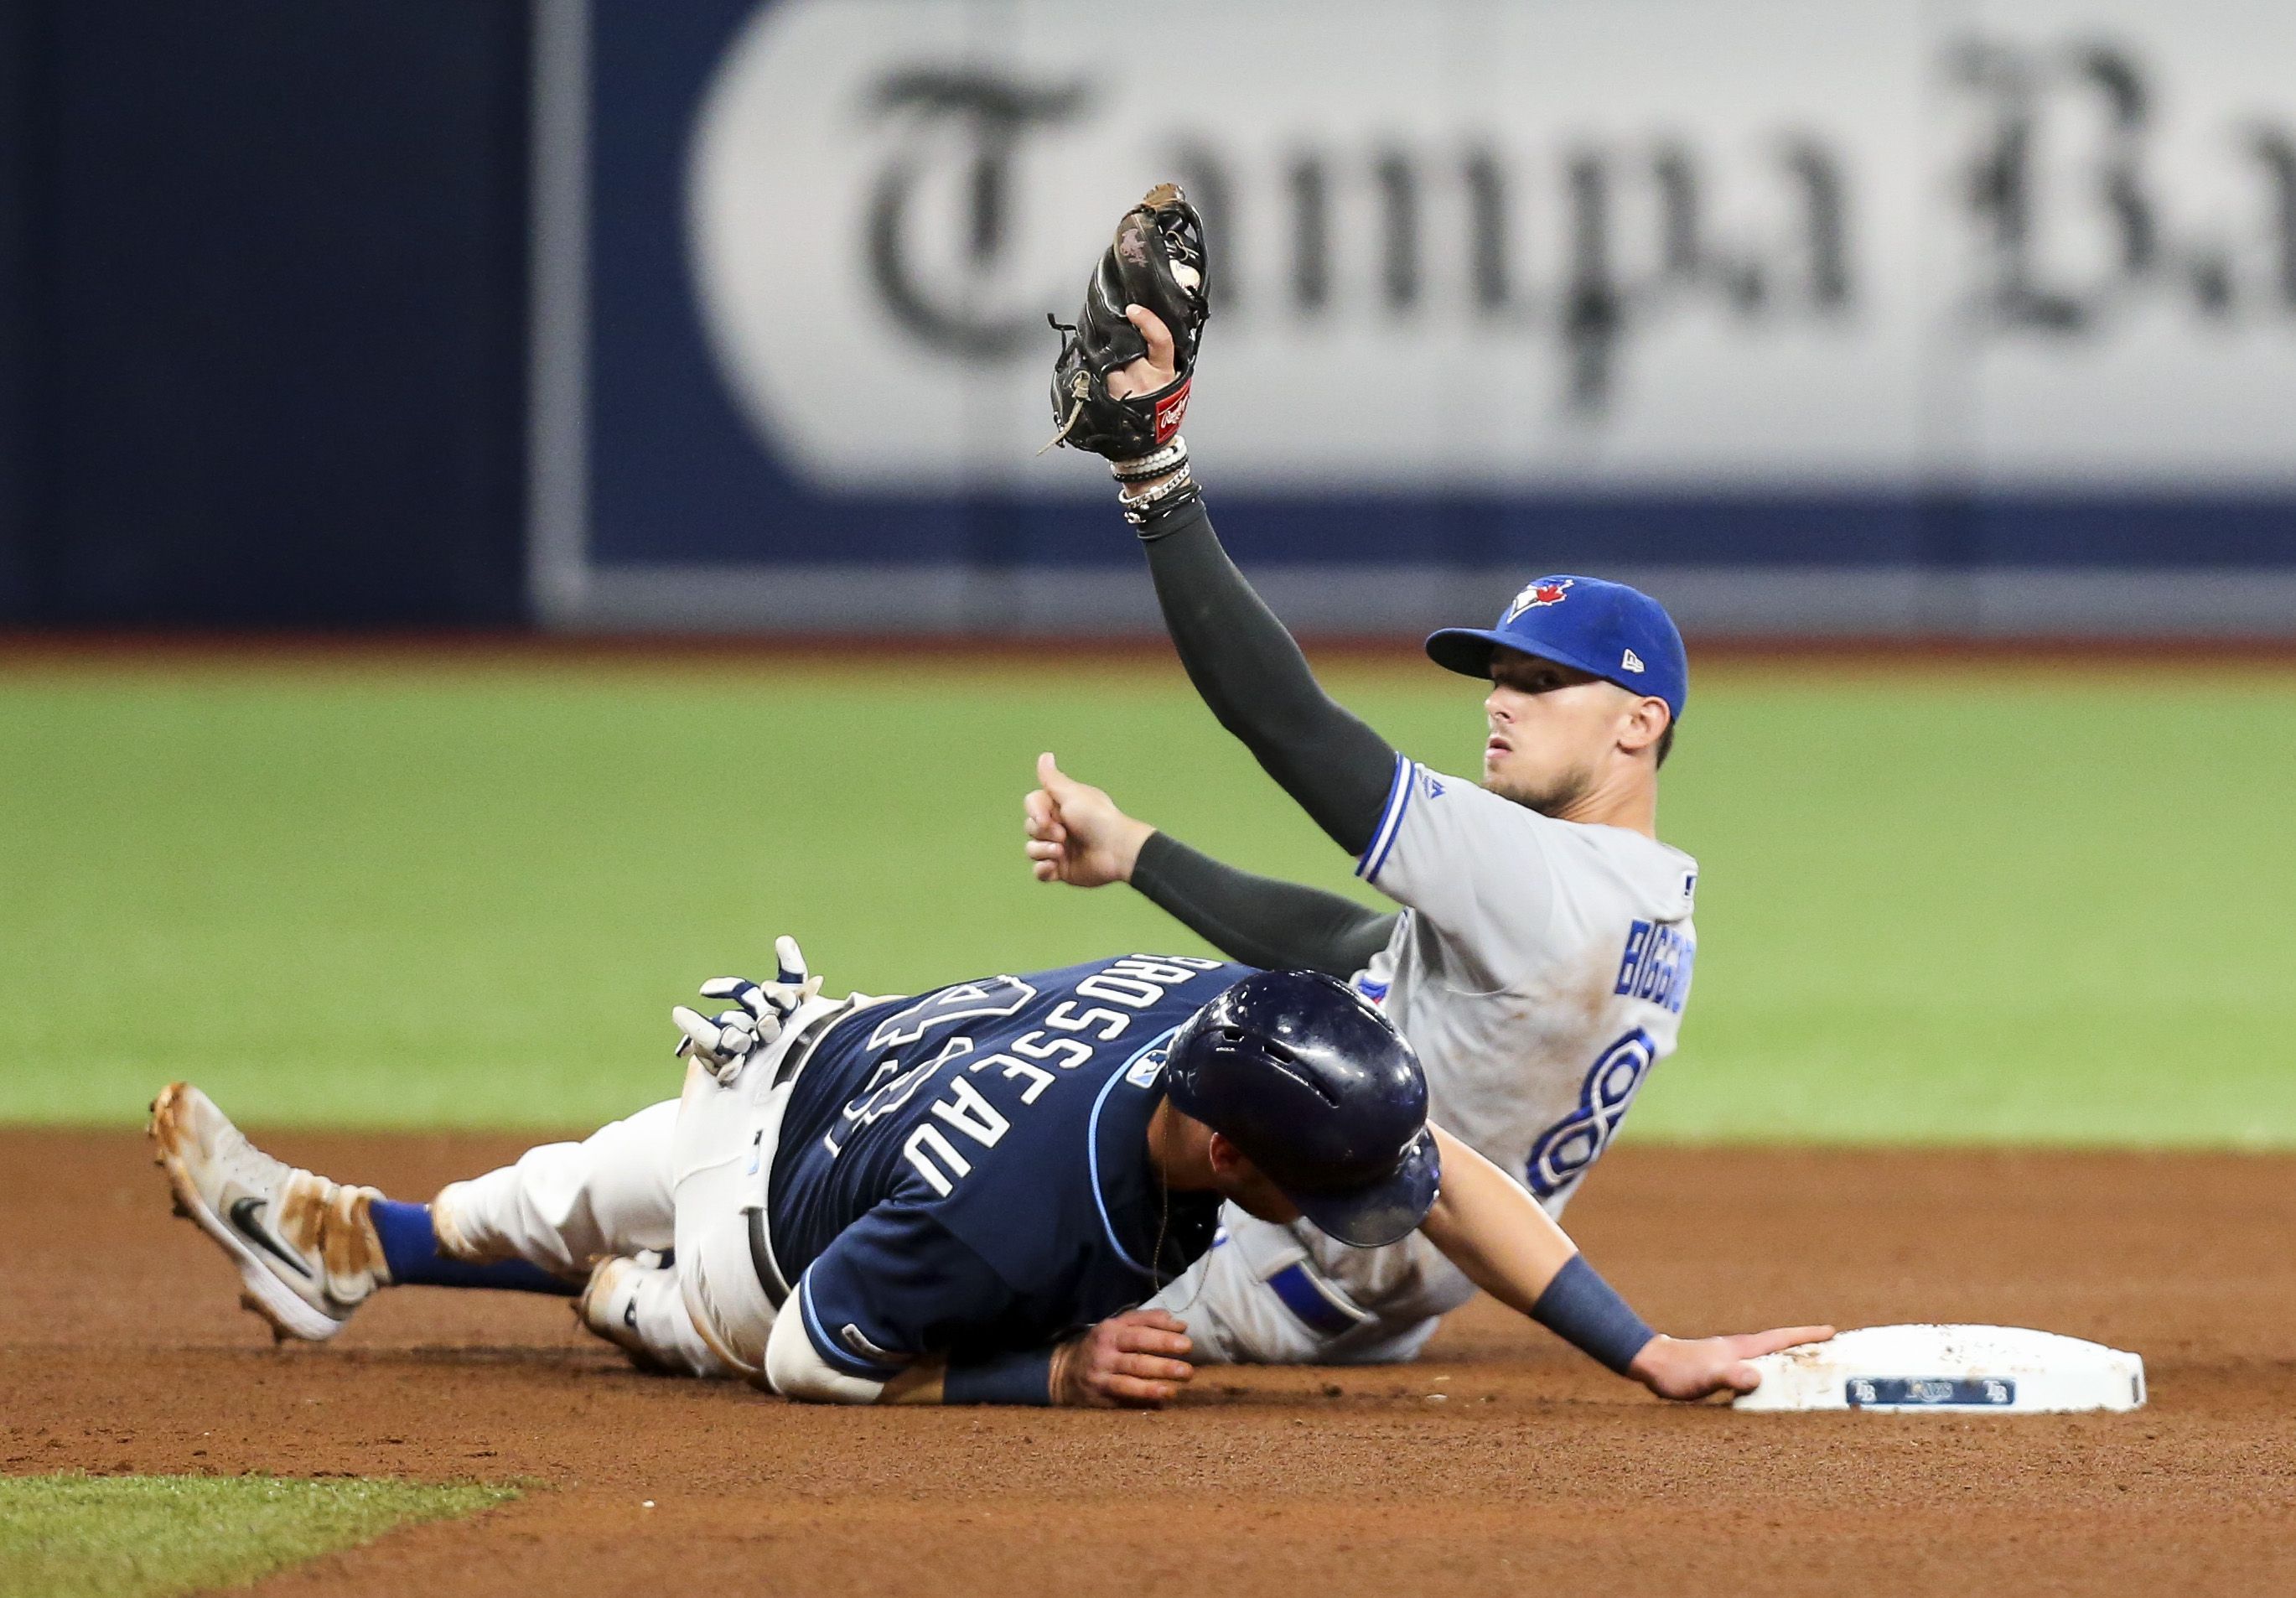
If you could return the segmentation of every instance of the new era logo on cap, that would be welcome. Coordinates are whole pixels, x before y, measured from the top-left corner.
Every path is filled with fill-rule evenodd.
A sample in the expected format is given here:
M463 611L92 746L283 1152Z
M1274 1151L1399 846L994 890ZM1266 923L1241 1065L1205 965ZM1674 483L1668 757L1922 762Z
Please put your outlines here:
M1644 663L1633 649L1628 648L1624 651L1620 668L1627 671L1640 674L1645 671Z

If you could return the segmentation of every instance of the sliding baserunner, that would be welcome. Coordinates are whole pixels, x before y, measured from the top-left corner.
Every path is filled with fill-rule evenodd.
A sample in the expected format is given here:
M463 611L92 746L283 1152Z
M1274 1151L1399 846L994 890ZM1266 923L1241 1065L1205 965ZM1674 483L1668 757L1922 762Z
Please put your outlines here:
M1177 426L1187 402L1206 306L1201 224L1175 190L1160 189L1127 215L1101 263L1056 373L1053 400L1069 444L1106 455L1141 541L1170 637L1210 709L1398 910L1381 913L1339 896L1238 871L1123 813L1105 793L1064 775L1047 755L1026 804L1029 856L1038 878L1089 887L1127 881L1235 960L1331 972L1381 1003L1425 1064L1434 1119L1507 1172L1556 1216L1611 1139L1652 1068L1673 1051L1693 976L1694 860L1656 837L1658 781L1686 699L1687 661L1678 632L1659 602L1628 586L1586 577L1540 577L1513 594L1493 628L1447 628L1425 643L1436 664L1488 683L1480 783L1414 763L1323 692L1285 628L1252 592L1216 539ZM1341 1249L1312 1230L1229 1211L1226 1242L1159 1301L1186 1317L1201 1358L1341 1363L1411 1358L1475 1283L1421 1236L1379 1251Z
M1749 1357L1831 1333L1823 1327L1683 1341L1651 1333L1519 1186L1426 1119L1426 1083L1410 1047L1362 996L1328 977L1145 955L958 984L914 998L824 998L786 939L775 981L715 980L702 991L739 1004L713 1018L676 1011L689 1059L683 1096L409 1204L288 1166L254 1148L198 1089L176 1083L156 1101L151 1130L179 1206L231 1257L252 1307L284 1337L328 1339L378 1290L418 1285L574 1291L584 1323L647 1365L698 1376L735 1375L797 1399L1158 1405L1190 1379L1193 1348L1177 1317L1138 1307L1204 1255L1224 1201L1275 1225L1307 1221L1351 1245L1377 1248L1417 1231L1473 1282L1658 1394L1685 1399L1757 1384Z

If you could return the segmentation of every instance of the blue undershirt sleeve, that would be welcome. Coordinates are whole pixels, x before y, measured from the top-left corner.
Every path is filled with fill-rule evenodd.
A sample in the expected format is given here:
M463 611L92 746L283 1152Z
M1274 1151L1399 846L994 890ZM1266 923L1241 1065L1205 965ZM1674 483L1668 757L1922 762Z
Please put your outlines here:
M1050 1346L967 1361L951 1361L943 1385L943 1403L955 1405L1051 1405L1050 1381L1053 1350Z

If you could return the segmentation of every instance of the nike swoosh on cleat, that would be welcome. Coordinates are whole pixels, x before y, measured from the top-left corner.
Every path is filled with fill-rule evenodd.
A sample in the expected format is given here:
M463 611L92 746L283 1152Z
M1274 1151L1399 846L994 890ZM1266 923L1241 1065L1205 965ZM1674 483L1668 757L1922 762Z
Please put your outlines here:
M298 1275L308 1281L313 1276L309 1268L277 1242L261 1225L261 1217L268 1201L248 1195L236 1201L229 1208L228 1216L234 1227L251 1242L279 1260Z

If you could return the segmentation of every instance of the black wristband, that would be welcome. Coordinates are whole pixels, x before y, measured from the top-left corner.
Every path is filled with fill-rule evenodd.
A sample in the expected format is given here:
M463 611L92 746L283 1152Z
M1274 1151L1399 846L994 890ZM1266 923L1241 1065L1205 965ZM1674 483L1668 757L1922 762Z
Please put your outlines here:
M1180 524L1175 513L1202 504L1201 487L1191 480L1144 512L1126 511L1127 520L1131 520L1142 543L1152 543L1178 529Z
M1655 1334L1579 1254L1574 1254L1548 1284L1533 1307L1532 1318L1621 1376Z

